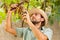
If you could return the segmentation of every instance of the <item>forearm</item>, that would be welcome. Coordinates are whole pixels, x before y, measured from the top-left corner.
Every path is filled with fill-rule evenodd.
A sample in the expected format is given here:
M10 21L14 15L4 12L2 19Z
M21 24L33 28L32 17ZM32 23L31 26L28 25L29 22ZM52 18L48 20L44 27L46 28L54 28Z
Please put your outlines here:
M6 28L11 28L11 17L12 15L10 11L8 11L6 21Z
M30 27L35 36L38 40L47 40L47 37L39 30L38 30L30 21L28 25L30 26Z
M8 11L7 16L6 23L5 30L10 33L16 35L16 33L14 29L12 28L11 23L11 18L12 14L11 11Z

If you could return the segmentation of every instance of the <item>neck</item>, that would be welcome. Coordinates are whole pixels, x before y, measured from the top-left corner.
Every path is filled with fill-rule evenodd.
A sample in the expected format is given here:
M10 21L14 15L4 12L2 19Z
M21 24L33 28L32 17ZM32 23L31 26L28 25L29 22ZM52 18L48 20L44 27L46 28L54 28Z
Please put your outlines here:
M39 30L41 27L41 22L36 24L35 25Z

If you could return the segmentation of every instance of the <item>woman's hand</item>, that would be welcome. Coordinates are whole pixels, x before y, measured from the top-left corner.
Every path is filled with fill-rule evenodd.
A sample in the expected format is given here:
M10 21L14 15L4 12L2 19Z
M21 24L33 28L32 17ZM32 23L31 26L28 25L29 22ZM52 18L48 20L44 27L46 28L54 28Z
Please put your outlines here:
M30 18L29 14L27 10L24 10L22 14L22 20L27 23L31 22L30 19Z

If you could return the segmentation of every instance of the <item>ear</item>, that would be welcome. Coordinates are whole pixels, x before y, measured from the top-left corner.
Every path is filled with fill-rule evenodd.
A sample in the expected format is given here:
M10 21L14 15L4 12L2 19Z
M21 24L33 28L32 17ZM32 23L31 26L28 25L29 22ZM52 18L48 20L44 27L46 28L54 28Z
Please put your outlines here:
M44 21L44 18L41 18L41 21Z

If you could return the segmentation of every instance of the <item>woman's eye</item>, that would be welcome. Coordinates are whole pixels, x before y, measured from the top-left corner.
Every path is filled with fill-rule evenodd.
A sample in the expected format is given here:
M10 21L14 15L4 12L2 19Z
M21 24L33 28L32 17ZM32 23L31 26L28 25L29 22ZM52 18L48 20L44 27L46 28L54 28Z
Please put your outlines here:
M36 13L35 15L37 15Z

